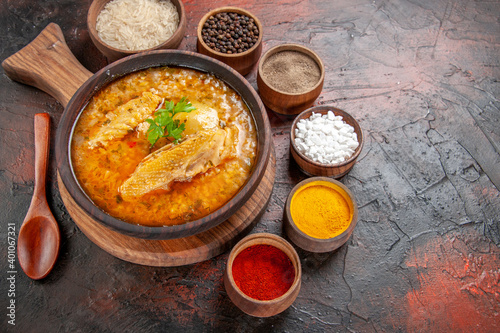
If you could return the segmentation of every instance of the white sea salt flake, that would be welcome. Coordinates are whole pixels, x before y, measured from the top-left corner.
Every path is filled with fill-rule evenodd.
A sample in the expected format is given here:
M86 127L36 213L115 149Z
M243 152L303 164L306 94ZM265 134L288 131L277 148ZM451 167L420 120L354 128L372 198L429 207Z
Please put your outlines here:
M319 126L317 125L322 125L324 122L322 118L321 117L317 117L313 119L312 122L314 125Z
M349 133L349 132L348 128L344 126L340 128L339 131L343 136L347 136L345 135Z
M348 140L346 144L347 144L347 147L352 149L356 149L358 146L359 145L357 141L354 141L353 139L349 139L351 140Z
M333 147L329 146L327 147L325 147L324 152L325 150L325 155L334 155L332 154L336 151L335 150Z
M316 145L321 145L322 143L322 142L321 138L317 135L316 134L313 138L312 136L312 142Z
M337 141L341 144L345 144L349 138L347 138L347 137L343 135L339 135L339 137Z
M334 153L334 157L336 158L340 158L343 154L343 151L338 150Z
M320 130L325 134L330 134L331 132L331 128L328 126L322 125L324 126L321 126Z
M333 124L336 129L338 130L342 128L344 124L343 122L339 120L335 120Z

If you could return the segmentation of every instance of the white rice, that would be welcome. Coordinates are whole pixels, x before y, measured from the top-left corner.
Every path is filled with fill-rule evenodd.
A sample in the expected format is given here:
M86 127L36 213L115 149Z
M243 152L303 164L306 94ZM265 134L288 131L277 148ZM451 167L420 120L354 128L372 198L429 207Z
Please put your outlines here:
M107 44L118 49L132 51L144 50L158 45L170 38L176 30L179 24L179 17L176 6L169 0L111 0L98 15L96 25L96 29L100 38Z
M332 111L328 111L328 113L324 115L318 113L314 113L307 119L302 119L297 122L295 133L295 145L298 151L314 161L325 164L338 164L348 159L353 155L355 150L359 145L357 137L353 127L345 122L341 116L336 116Z

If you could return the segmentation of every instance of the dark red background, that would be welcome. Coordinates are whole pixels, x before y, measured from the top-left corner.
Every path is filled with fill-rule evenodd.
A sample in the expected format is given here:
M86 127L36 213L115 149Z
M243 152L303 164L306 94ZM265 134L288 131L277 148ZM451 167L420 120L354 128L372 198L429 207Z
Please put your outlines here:
M357 164L342 182L350 188L359 203L359 220L351 240L337 252L318 255L299 250L303 271L302 289L295 303L283 313L263 320L247 316L232 304L224 289L222 277L228 253L198 264L175 268L144 267L116 259L90 242L77 228L62 203L57 186L53 145L47 191L49 202L62 230L62 247L56 267L45 280L33 282L16 266L16 327L7 324L8 300L7 223L15 223L17 233L29 206L34 184L33 114L43 111L51 114L53 135L63 109L53 98L36 89L9 80L4 72L0 79L0 186L1 218L0 322L2 331L47 332L237 331L320 332L500 332L500 196L500 83L500 3L453 0L371 1L348 0L204 1L185 0L189 27L180 49L196 50L196 24L208 10L227 5L243 7L258 16L264 25L264 50L285 42L304 44L315 50L323 60L327 70L323 92L315 104L331 105L346 110L359 120L367 141ZM91 1L51 0L0 0L1 60L23 48L51 21L60 25L71 51L84 66L94 72L107 64L89 39L85 19ZM287 194L295 184L306 177L289 158L289 119L282 119L269 112L277 158L276 179L270 205L254 231L282 235L282 213ZM256 68L246 78L256 88Z

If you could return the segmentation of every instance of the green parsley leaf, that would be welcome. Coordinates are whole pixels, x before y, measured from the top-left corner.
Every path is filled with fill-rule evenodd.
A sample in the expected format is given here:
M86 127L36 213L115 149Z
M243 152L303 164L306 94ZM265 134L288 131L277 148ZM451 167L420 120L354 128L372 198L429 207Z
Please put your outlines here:
M163 128L160 127L154 120L150 119L146 119L146 121L150 124L149 128L147 132L148 141L150 142L152 146L156 143L157 140L163 136L164 132Z
M197 109L185 98L187 97L182 97L180 101L173 108L173 112L172 116L178 113L183 112L192 112L190 111ZM170 102L170 103L174 104L171 102Z
M148 141L150 142L152 146L162 137L171 137L176 145L181 138L186 124L179 124L179 120L174 120L173 117L176 113L184 112L188 113L196 109L184 96L179 102L180 103L175 104L171 101L164 103L164 107L155 112L155 118L146 120L150 125L147 132Z

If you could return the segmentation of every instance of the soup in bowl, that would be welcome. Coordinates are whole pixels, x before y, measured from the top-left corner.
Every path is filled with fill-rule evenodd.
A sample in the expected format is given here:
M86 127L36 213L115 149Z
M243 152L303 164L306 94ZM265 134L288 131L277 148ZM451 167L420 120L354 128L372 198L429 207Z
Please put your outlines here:
M221 80L210 74L187 68L163 66L134 72L111 83L95 94L80 116L74 131L71 146L71 162L77 179L85 192L96 205L110 215L130 223L154 227L169 226L186 223L205 217L222 206L232 198L248 179L254 166L257 149L256 129L251 114L239 94ZM166 131L151 138L159 127L166 126L171 122L170 131L179 130L180 138L176 140ZM158 118L166 114L167 121Z

